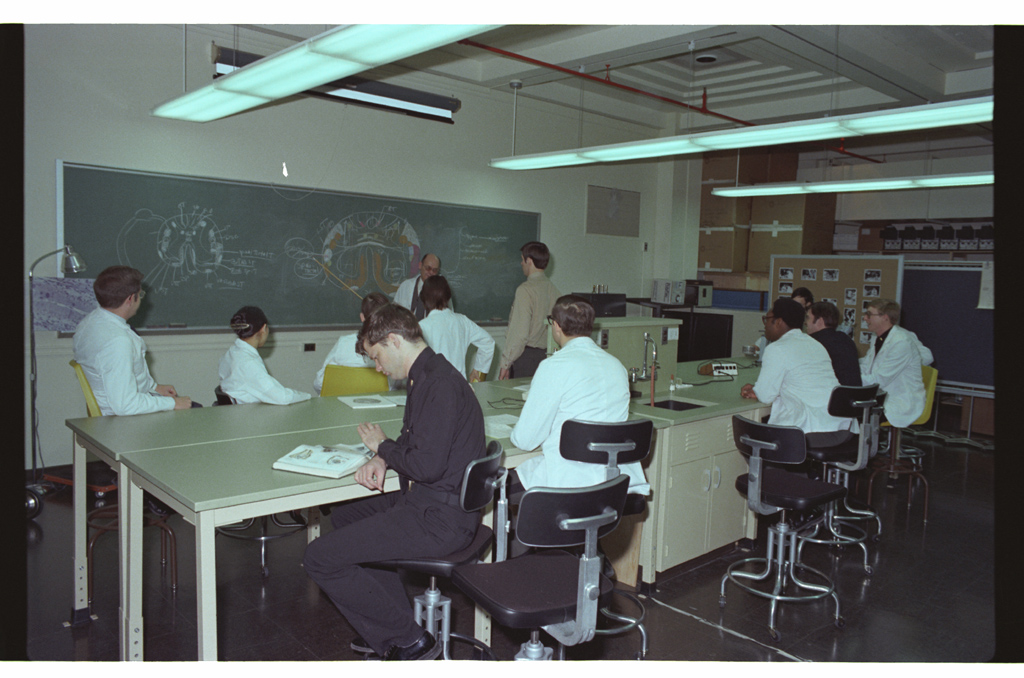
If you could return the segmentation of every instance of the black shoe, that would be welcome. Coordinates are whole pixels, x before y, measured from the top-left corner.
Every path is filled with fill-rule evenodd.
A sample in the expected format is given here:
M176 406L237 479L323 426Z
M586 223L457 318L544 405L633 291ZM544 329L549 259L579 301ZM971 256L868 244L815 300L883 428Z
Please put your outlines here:
M376 654L375 650L360 636L356 636L350 644L351 649L356 652L364 654Z
M383 656L383 661L435 660L441 653L442 647L429 632L424 631L420 639L411 645L402 647L392 645Z

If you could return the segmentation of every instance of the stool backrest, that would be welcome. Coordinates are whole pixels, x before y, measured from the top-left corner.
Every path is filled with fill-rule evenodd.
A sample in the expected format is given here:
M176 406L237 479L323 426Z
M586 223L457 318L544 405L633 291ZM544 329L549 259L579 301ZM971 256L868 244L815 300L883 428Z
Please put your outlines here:
M596 554L596 540L613 530L618 524L625 501L629 483L629 476L625 474L597 485L581 488L561 488L537 487L526 491L522 496L519 508L516 531L516 538L526 546L559 548L587 544L588 552L592 543Z
M467 465L463 479L460 498L460 502L464 511L469 512L481 510L490 504L494 499L496 492L504 482L507 472L501 465L503 450L500 442L495 440L489 443L484 457L474 460Z
M868 459L877 452L878 433L872 429L878 425L877 416L873 416L878 403L878 384L864 386L838 386L833 389L829 400L828 413L834 416L861 420L858 441L858 454L856 460L846 463L835 463L836 466L847 471L856 471L866 467Z
M912 425L921 425L925 423L930 419L934 400L934 395L937 384L937 369L930 366L922 366L922 379L925 387L926 397L926 401L924 409L920 417L914 421Z
M571 419L564 422L561 430L560 453L563 458L586 463L602 464L607 468L606 479L610 479L619 475L619 465L643 460L649 454L653 433L653 421L645 419L621 422L593 422Z
M865 416L870 416L870 410L874 406L878 388L877 384L865 386L838 386L833 388L828 405L828 413L834 417L860 419L863 423Z
M79 381L87 407L87 412L89 417L98 417L103 415L83 369L78 362L72 359L69 363L73 368Z
M326 365L323 382L320 393L321 397L347 395L354 395L387 391L389 387L387 377L373 368L367 367L356 367L333 365Z
M806 459L806 443L804 431L794 426L782 426L758 423L739 415L733 415L734 441L740 452L746 456L752 456L771 463L786 464L800 464Z

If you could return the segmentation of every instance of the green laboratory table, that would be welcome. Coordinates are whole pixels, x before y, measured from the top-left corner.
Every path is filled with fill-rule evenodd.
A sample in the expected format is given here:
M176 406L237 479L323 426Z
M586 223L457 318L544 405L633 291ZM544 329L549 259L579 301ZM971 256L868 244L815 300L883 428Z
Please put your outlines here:
M143 660L142 563L143 490L154 494L195 526L198 642L200 660L217 658L215 528L249 518L309 508L307 536L311 540L319 535L319 506L371 494L350 476L337 480L273 470L274 461L301 444L359 443L357 423L378 422L390 438L400 435L404 407L354 409L333 398L317 398L288 406L256 404L192 409L126 417L99 417L66 420L74 439L75 608L72 612L75 623L88 620L86 545L87 541L85 467L88 453L95 455L117 472L119 489L119 619L120 659ZM513 388L518 382L473 384L485 415L520 413L523 392ZM505 465L511 468L536 453L516 449L504 438ZM489 637L489 620L477 614L476 635L486 641ZM388 491L398 488L397 478L392 474L384 485Z
M197 601L198 657L202 660L217 659L215 528L262 515L308 509L308 540L319 536L319 505L370 495L370 491L356 483L351 475L337 480L273 470L271 463L301 444L360 443L356 427L360 422L378 422L390 437L399 436L404 408L354 409L333 398L315 398L285 407L262 404L201 408L133 416L68 419L66 425L73 431L74 517L74 623L88 621L86 545L87 541L85 465L89 452L117 471L119 491L119 619L120 659L143 660L142 563L143 490L154 494L195 526ZM669 430L692 421L754 409L761 404L739 398L739 386L756 378L756 371L739 375L734 382L695 387L678 392L677 398L703 400L705 407L680 412L651 407L642 397L631 402L631 416L653 419L659 438L670 439ZM485 417L520 413L526 379L473 384ZM507 438L499 438L505 451L505 466L512 468L540 451L517 450ZM489 643L491 621L480 611L476 612L475 637ZM648 477L656 494L664 488L656 458L648 463ZM696 363L676 366L675 375L697 382ZM657 564L649 554L641 553L641 561L652 576ZM656 527L665 507L652 512L652 527ZM393 475L386 482L387 491L397 489L397 480Z

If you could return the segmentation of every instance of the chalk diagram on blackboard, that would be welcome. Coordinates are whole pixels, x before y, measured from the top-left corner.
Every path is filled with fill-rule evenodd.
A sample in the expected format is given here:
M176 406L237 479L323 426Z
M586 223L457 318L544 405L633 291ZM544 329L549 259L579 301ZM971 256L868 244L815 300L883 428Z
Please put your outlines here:
M376 290L391 295L410 274L411 263L419 261L420 243L415 228L404 218L394 213L390 207L380 211L353 213L337 221L326 219L319 225L317 234L319 241L316 246L305 238L297 237L289 239L286 244L286 255L295 260L293 271L296 276L305 280L321 279L339 287L350 289L361 296Z
M152 253L144 243L148 238L155 249L156 258L148 271L144 270L145 280L155 293L165 293L169 288L195 282L209 288L222 289L241 289L246 277L255 273L262 262L273 262L273 253L258 249L228 250L225 243L239 237L228 233L231 227L219 227L213 217L213 210L196 205L187 210L184 203L180 203L176 214L166 219L148 209L139 209L121 229L117 238L117 252L119 263L126 265L143 265L131 262L130 252L144 251L148 260Z

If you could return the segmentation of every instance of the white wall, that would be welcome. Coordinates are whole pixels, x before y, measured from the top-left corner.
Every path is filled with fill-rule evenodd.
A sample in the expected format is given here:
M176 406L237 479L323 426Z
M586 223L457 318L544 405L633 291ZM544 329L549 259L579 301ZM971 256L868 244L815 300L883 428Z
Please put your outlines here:
M454 94L463 104L453 126L315 100L296 100L201 125L152 117L148 111L182 92L182 29L177 25L26 26L25 267L41 254L57 248L55 181L57 160L178 174L282 183L281 162L289 163L288 185L537 212L541 213L541 238L553 250L552 279L563 292L587 290L599 282L630 296L647 294L650 278L673 276L680 263L652 251L672 251L674 208L670 162L521 172L490 170L488 160L511 152L512 92L494 92L466 85L454 91L450 80L440 85L421 74L399 78L400 84ZM44 466L71 463L71 436L63 420L86 415L81 394L70 367L71 341L52 332L37 333L39 433ZM209 405L216 382L216 363L233 338L227 334L147 337L152 372L159 382L174 384L179 391ZM269 371L288 386L307 390L337 332L277 332L265 352ZM641 192L641 231L639 239L584 234L586 186L590 184ZM580 138L579 115L519 96L517 153L574 146ZM650 136L650 129L596 118L583 120L583 144L613 143ZM196 89L210 78L209 35L188 31L188 89ZM57 275L56 257L37 266L36 277ZM28 383L26 378L26 467L31 467L28 425ZM88 262L93 273L115 262ZM304 343L316 343L316 352L303 352ZM500 327L493 332L500 343L505 335Z

